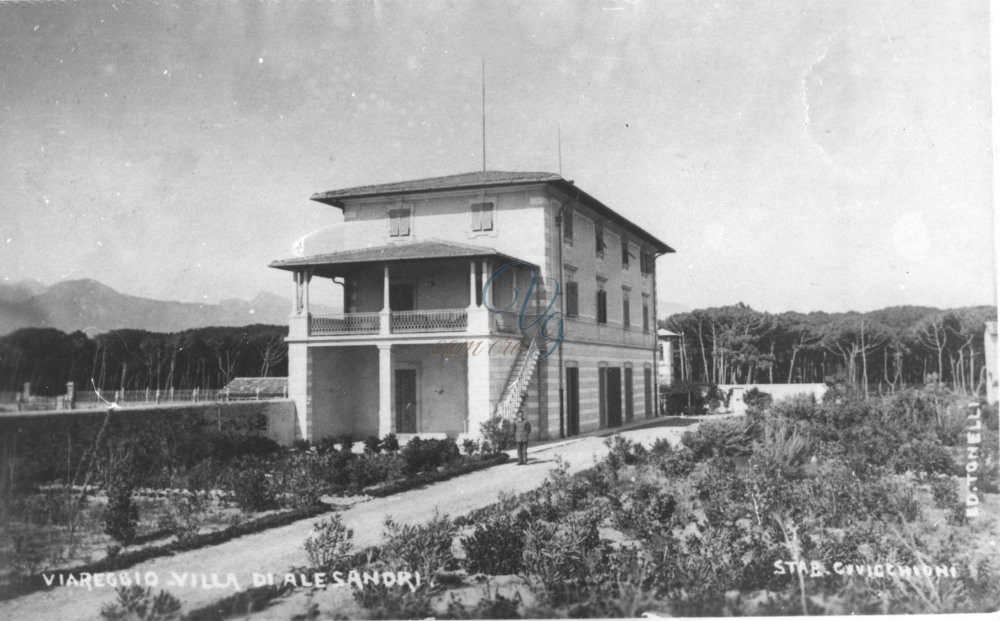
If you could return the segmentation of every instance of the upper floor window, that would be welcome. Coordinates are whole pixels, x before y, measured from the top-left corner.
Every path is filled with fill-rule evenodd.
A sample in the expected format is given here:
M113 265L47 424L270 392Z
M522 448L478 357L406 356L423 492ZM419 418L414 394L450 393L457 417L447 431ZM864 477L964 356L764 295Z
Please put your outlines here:
M602 324L607 324L607 295L603 285L599 282L596 296L597 314L597 323Z
M573 245L573 211L570 209L566 209L563 214L562 219L562 233L564 242L569 245Z
M565 296L566 294L566 317L578 317L578 282L569 279L566 283Z
M595 246L596 256L603 259L605 246L604 237L604 224L595 222Z
M623 329L630 329L630 290L627 288L622 288L622 300L623 322Z
M643 330L644 334L648 334L650 329L649 302L649 296L643 293L642 300L642 314Z
M473 232L485 232L494 230L494 202L481 202L471 204L471 228Z
M390 236L395 237L402 237L411 235L411 208L407 207L389 209Z
M621 264L623 269L628 269L629 265L629 244L627 239L623 236L621 240Z
M654 273L655 265L655 258L651 252L643 250L640 254L640 272L644 275L650 275Z

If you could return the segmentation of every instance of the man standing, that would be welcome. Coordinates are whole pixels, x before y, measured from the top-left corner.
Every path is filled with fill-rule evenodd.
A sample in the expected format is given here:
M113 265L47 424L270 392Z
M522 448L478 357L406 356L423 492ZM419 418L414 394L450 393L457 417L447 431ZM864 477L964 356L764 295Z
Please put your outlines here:
M522 410L518 410L516 419L514 422L514 438L518 448L518 465L526 465L527 461L527 448L531 427L530 423L524 418L524 414Z

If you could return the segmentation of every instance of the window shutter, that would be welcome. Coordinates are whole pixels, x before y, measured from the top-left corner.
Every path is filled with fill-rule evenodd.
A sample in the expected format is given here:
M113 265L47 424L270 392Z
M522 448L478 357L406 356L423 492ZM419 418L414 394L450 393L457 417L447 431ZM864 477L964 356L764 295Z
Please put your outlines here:
M566 313L568 317L576 317L578 314L578 283L574 281L571 281L566 283Z

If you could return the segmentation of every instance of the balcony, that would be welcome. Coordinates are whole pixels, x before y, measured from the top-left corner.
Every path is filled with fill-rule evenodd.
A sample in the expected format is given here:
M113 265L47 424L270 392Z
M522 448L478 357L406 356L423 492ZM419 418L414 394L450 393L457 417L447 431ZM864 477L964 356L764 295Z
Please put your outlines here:
M411 311L394 311L390 313L389 332L395 334L465 332L468 326L468 309L430 309ZM309 327L309 336L379 335L381 331L381 312L365 312L318 316L310 316Z

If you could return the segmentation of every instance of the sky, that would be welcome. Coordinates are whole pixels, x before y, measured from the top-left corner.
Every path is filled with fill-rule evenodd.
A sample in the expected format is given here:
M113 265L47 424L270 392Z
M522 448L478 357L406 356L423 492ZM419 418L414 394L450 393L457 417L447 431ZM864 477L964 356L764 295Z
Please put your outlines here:
M261 290L291 297L289 274L266 267L271 260L290 257L293 242L309 232L340 220L339 210L307 200L316 191L481 170L481 62L485 63L488 169L559 172L559 139L563 176L677 249L657 262L660 302L698 308L743 302L764 311L861 311L908 303L944 307L996 303L992 205L989 2L882 1L792 2L598 0L529 2L231 1L141 2L93 0L84 2L0 2L0 276L4 283L92 278L131 295L185 301L249 300Z

